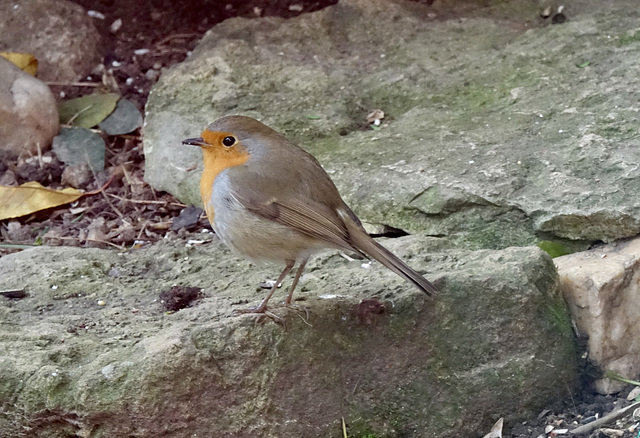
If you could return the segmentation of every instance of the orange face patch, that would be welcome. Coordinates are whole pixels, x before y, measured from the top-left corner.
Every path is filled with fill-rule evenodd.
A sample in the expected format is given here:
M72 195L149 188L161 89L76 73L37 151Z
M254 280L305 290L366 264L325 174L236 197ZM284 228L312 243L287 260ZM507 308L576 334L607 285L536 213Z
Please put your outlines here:
M211 201L211 197L215 180L219 173L228 168L244 164L249 160L249 152L232 133L206 130L202 134L202 139L207 143L201 146L203 153L204 168L200 182L200 190L206 213L209 220L212 226L215 214Z

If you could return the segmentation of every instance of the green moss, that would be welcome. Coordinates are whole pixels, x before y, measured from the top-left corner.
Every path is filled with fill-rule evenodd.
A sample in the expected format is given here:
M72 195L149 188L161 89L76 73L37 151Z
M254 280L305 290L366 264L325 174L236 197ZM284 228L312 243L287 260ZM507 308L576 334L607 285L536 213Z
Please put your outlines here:
M565 255L570 254L570 252L563 244L558 242L544 240L537 243L537 246L546 252L549 256L553 258Z
M362 419L359 419L354 421L348 421L347 429L347 433L349 438L383 438L383 436L378 434L372 429L371 425Z
M640 41L640 32L633 31L633 32L629 31L624 34L619 36L617 40L617 45L620 47L632 44Z
M637 137L638 133L638 129L623 126L619 126L610 124L600 123L595 127L595 133L607 139L622 140L627 140L632 139Z
M566 339L572 339L576 336L574 334L570 316L567 308L560 294L552 301L545 303L545 311L544 313L551 324L552 328L560 334Z

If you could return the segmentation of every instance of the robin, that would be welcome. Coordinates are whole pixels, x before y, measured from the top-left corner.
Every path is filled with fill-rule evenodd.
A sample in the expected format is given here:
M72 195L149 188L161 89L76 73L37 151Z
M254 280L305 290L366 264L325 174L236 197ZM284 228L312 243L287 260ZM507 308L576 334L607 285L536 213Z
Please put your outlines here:
M261 313L267 312L267 303L281 282L297 263L298 267L285 302L290 305L294 290L310 256L323 249L334 248L357 253L376 260L430 296L438 293L434 285L369 236L358 218L343 200L329 176L314 157L288 140L282 135L256 120L245 116L228 116L215 121L202 132L201 137L183 140L182 144L199 146L203 152L204 169L200 182L201 194L207 216L217 235L233 251L249 259L282 263L285 267L274 285L258 307L242 312Z

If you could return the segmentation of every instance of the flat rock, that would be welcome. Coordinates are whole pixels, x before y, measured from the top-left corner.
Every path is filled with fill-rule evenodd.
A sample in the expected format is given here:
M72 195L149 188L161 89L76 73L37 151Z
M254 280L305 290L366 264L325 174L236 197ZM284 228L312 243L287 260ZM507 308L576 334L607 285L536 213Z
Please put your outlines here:
M20 156L38 155L38 151L44 151L50 148L53 137L58 133L59 124L57 104L51 91L47 85L38 79L26 73L5 59L0 57L0 158L14 158Z
M38 60L38 77L45 81L74 82L87 74L100 62L101 56L100 36L91 19L80 5L66 0L22 0L18 1L0 0L0 51L23 52L33 54Z
M65 247L32 249L0 258L0 289L25 290L26 298L0 298L0 429L7 436L142 436L246 436L263 437L341 436L340 419L344 417L349 426L349 436L473 437L503 416L509 424L539 412L545 405L568 395L577 381L574 338L553 262L539 248L511 248L499 251L433 251L440 243L430 238L404 237L383 243L441 286L442 294L430 300L381 266L348 260L331 251L312 260L302 279L294 310L277 305L287 292L277 291L272 311L283 319L283 326L266 317L234 314L234 310L258 303L265 292L254 289L272 270L235 259L218 241L191 249L180 241L171 241L121 254L108 250ZM205 297L176 313L164 313L159 294L174 285L203 288Z
M628 241L599 246L588 251L564 256L554 259L560 276L561 288L580 333L588 339L589 359L603 370L613 372L628 379L636 379L640 372L640 322L638 318L640 314L640 238ZM624 387L624 383L605 378L594 381L596 390L606 394L618 392Z
M200 161L199 152L179 145L182 139L198 135L212 120L229 113L253 116L292 138L319 158L353 209L366 221L387 224L415 233L447 236L466 248L500 248L512 245L530 245L541 239L584 241L608 241L640 233L640 207L629 194L640 191L640 149L636 134L639 108L632 90L639 88L637 51L640 39L637 33L638 7L634 1L609 2L606 13L594 2L579 0L567 6L565 24L539 26L537 2L495 2L479 10L480 5L437 2L431 8L421 2L344 0L329 8L287 20L271 17L256 19L233 18L211 28L188 60L164 73L148 100L145 132L146 180L157 189L169 191L187 203L200 204L197 186L199 171L189 171ZM366 114L376 108L386 112L380 129L374 130L366 125Z

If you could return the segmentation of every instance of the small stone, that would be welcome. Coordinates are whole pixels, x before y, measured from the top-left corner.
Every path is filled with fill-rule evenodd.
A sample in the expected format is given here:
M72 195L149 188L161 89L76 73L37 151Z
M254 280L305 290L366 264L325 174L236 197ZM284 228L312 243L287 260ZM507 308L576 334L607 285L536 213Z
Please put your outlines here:
M98 11L93 10L89 10L88 12L87 10L87 15L93 18L103 20L106 18L105 15Z
M35 155L49 149L53 138L58 132L59 122L57 105L53 94L47 85L38 79L24 72L8 61L0 57L0 140L0 151L10 157Z
M159 71L158 71L154 69L150 69L145 72L145 76L148 80L152 81L156 81L158 78L160 74Z
M113 22L110 27L110 31L113 33L115 33L121 28L122 24L122 19L119 18Z

